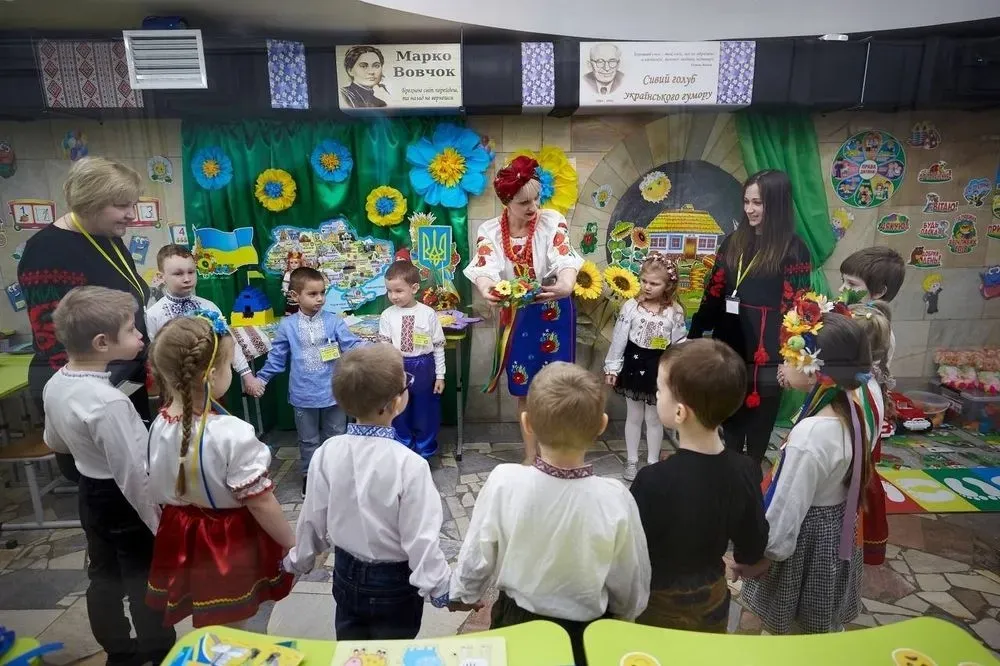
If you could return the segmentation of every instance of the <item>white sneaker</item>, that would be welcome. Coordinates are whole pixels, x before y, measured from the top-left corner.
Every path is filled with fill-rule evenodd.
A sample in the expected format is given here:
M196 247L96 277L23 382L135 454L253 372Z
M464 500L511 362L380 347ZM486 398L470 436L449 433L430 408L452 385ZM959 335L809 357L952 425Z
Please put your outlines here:
M637 473L637 469L638 463L635 461L627 461L623 475L623 479L628 482L632 482L636 477Z

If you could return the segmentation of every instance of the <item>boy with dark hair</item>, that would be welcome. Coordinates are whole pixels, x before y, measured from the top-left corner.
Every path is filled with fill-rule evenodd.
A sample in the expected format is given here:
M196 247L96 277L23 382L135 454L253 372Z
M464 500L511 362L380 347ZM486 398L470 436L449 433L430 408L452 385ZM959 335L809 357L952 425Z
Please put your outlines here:
M843 282L840 289L842 293L849 291L866 293L863 302L880 301L891 302L898 293L904 281L906 272L906 264L902 256L895 251L885 246L875 246L858 250L843 260L840 267ZM891 362L895 349L895 335L890 331L890 340L887 364ZM848 299L849 304L858 299Z
M663 425L678 432L678 451L667 459L641 469L631 487L646 535L652 569L649 604L637 622L666 628L719 633L726 633L730 597L723 560L730 540L734 542L734 558L738 564L755 565L762 559L769 535L755 461L726 447L717 432L722 422L738 409L745 395L747 378L745 364L730 347L716 340L698 339L669 347L659 362L657 385L657 410Z

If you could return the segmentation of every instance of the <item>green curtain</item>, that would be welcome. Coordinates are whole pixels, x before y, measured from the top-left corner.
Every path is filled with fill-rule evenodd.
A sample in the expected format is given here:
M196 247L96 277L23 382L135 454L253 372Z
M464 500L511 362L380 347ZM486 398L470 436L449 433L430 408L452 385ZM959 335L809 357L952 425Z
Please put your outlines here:
M796 231L809 249L812 263L811 285L813 290L830 296L831 292L822 270L823 266L835 249L836 241L829 219L824 178L813 121L808 114L800 112L773 114L738 112L735 117L744 164L749 175L763 169L780 169L788 174L792 184ZM778 419L779 424L786 425L802 405L805 393L789 390L784 392Z
M371 236L391 240L397 250L410 245L408 222L386 228L371 224L365 211L366 196L377 185L391 185L407 198L408 212L433 212L437 223L451 225L463 267L468 261L468 210L429 205L411 189L405 155L407 146L423 136L430 136L440 119L410 118L347 123L252 121L217 124L182 123L186 225L191 239L194 228L211 227L226 231L250 225L254 230L254 242L261 257L272 241L271 229L284 225L313 228L336 216L344 216L359 236ZM295 202L289 209L275 214L264 208L254 197L254 184L259 173L269 167L286 170L298 186ZM344 183L330 182L317 177L309 160L316 145L324 139L336 140L350 150L354 163L352 174ZM233 178L229 184L218 190L206 190L198 184L190 170L191 159L198 150L216 145L232 160ZM230 277L200 278L197 294L214 301L227 316L239 291L248 284L248 266ZM271 382L261 404L265 428L294 428L291 410L287 404L287 378L285 374ZM278 316L282 310L281 276L268 276L253 283L264 291ZM449 381L443 400L445 422L454 422L454 381ZM378 313L389 304L383 297L356 310L358 314ZM465 304L472 302L468 281L458 272L455 282ZM232 409L241 403L238 382L234 382L227 401ZM464 354L463 383L468 371L468 354Z

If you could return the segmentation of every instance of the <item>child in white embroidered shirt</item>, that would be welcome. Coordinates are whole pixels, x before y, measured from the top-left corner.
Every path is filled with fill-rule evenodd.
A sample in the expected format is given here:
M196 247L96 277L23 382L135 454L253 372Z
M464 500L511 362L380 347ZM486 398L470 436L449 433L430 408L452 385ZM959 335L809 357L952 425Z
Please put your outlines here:
M109 663L158 663L164 659L175 641L175 631L163 627L163 615L144 605L146 582L152 558L154 536L160 520L160 510L150 496L142 460L148 435L143 422L128 397L109 383L108 362L134 359L143 347L142 337L135 327L136 300L129 293L96 286L76 287L63 298L53 314L56 337L65 347L70 360L45 385L43 395L46 416L44 440L54 452L71 453L80 474L79 493L81 524L87 540L89 587L87 591L88 612L92 633L107 654ZM122 604L123 591L129 597L136 638L130 638L130 626Z
M586 664L582 648L583 629L592 621L610 614L631 621L647 606L651 574L647 544L636 503L626 487L617 480L594 476L592 466L584 464L586 451L606 427L605 393L598 378L583 368L561 361L544 367L531 382L521 426L537 434L540 455L532 466L501 464L492 471L477 500L451 583L451 598L467 602L480 601L493 577L500 595L492 611L493 629L542 618L560 624L570 635L577 664Z
M379 340L391 344L403 354L405 371L414 376L406 409L392 422L399 440L426 459L438 452L437 435L440 424L440 396L445 386L445 336L435 311L428 306L415 300L420 281L418 269L410 261L401 260L393 263L385 275L387 295L392 305L381 314L379 325Z
M224 317L216 304L194 294L197 283L197 273L194 258L190 250L182 245L171 244L163 247L157 252L157 268L163 280L163 297L147 309L145 317L149 339L151 343L160 329L170 321L178 317L189 315L198 310L203 310L215 312ZM263 391L263 385L254 377L249 363L238 343L234 349L232 368L240 377L244 392L251 395L259 391Z
M405 409L412 376L404 372L402 355L386 343L359 347L343 355L333 379L333 391L339 405L358 421L348 425L346 434L329 438L313 455L309 469L309 482L296 529L296 545L285 559L284 568L304 574L314 567L317 555L334 543L334 570L333 593L336 604L335 628L338 640L411 639L419 633L425 596L436 606L466 611L474 606L449 603L448 591L451 572L438 540L443 520L441 502L426 461L397 442L391 421Z

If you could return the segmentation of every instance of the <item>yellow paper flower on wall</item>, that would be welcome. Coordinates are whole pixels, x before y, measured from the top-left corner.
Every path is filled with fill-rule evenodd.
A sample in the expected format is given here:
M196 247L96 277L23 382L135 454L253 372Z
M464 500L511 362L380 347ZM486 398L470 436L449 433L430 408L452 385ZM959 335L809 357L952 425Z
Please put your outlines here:
M622 299L634 298L639 292L640 287L639 282L635 275L631 271L615 266L608 266L604 271L603 275L604 281L608 284L614 295Z
M579 298L583 300L594 300L600 297L603 291L603 281L599 270L594 262L590 261L585 261L579 270L574 288L574 294Z
M574 206L578 196L578 182L577 173L564 151L559 148L550 146L543 146L541 150L537 152L525 150L519 151L510 156L510 161L522 155L535 159L539 164L536 172L541 185L540 202L542 207L556 210L564 215Z
M394 226L402 221L407 211L407 203L405 198L399 190L390 186L378 186L369 193L366 200L366 210L369 220L375 225L385 227Z
M266 169L257 176L255 187L255 196L262 206L273 212L281 212L292 206L296 197L296 185L289 172L279 169Z

